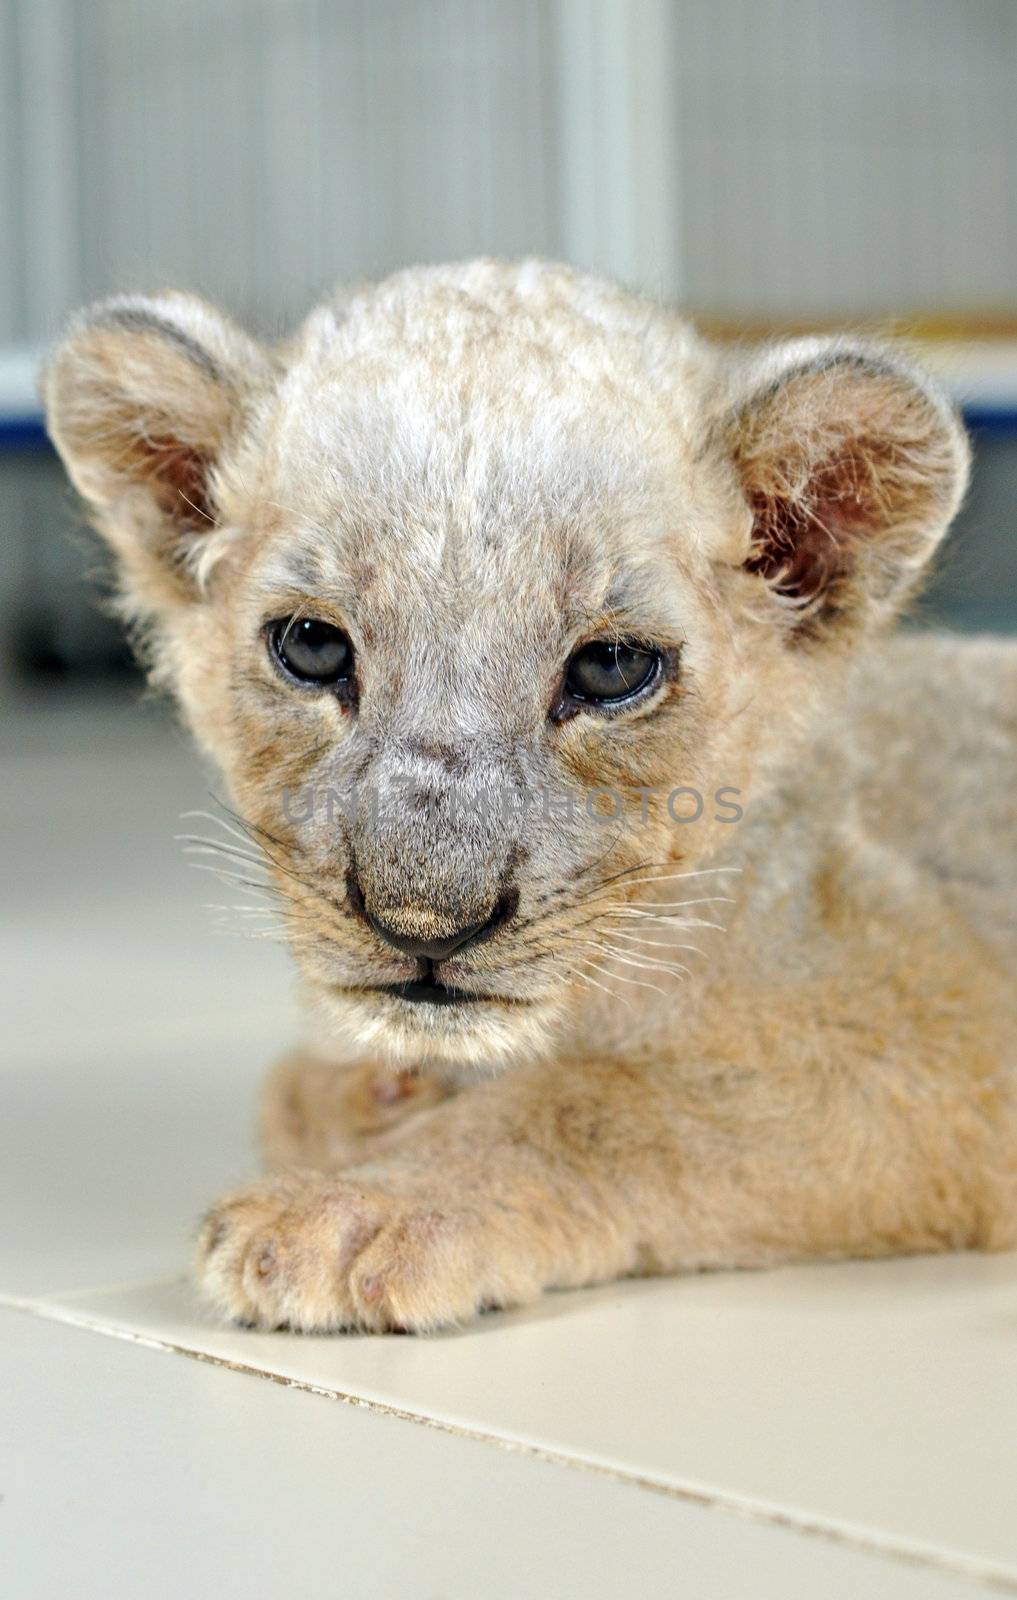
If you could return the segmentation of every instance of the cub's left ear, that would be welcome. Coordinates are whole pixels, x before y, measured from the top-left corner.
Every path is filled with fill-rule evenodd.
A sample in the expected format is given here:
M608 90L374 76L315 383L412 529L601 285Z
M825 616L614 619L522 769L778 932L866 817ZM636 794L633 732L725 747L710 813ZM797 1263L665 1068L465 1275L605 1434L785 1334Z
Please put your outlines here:
M873 625L896 611L911 590L958 507L967 481L969 453L965 435L952 409L919 372L892 354L835 340L801 340L767 351L741 378L741 397L729 406L719 428L723 445L733 463L752 514L750 542L743 563L780 601L797 640Z

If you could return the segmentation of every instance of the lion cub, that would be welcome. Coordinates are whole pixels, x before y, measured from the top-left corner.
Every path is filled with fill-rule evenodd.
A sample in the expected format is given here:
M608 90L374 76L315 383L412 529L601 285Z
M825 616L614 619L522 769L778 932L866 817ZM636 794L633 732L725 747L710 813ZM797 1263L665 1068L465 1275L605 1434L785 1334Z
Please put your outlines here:
M151 665L223 772L239 821L220 848L243 876L260 868L292 940L314 1017L314 1041L272 1077L262 1122L272 1175L220 1200L201 1228L198 1272L209 1297L229 1316L267 1327L429 1330L566 1287L632 1274L1017 1243L1017 649L999 642L886 636L960 503L968 455L958 420L923 376L895 353L846 340L806 339L738 355L708 347L668 311L557 265L478 262L409 271L316 310L288 346L266 350L190 295L110 299L74 322L44 377L51 435L118 559L125 609Z

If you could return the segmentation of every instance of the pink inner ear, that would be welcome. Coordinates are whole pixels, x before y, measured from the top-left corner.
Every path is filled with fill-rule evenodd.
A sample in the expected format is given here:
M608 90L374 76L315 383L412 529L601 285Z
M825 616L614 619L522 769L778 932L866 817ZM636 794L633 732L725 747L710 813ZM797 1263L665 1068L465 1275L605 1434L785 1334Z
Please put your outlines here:
M215 522L208 490L208 480L211 463L207 455L201 451L171 438L147 438L137 445L136 470L147 480L161 507L176 523L199 529L206 529Z
M856 548L877 515L871 463L861 450L845 450L813 472L800 495L781 493L780 489L751 491L749 498L753 514L753 553L745 563L747 569L768 579L782 595L817 609L834 609L838 589L849 576ZM789 470L778 477L785 482L795 482L796 474Z

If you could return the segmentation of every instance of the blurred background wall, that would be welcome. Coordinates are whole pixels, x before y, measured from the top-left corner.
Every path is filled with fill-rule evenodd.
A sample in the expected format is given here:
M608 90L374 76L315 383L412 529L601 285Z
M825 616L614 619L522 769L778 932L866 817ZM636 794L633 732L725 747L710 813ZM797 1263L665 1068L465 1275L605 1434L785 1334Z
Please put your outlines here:
M975 488L925 612L962 626L1017 626L1017 185L1017 4L1012 0L215 0L0 0L0 651L6 682L75 681L123 666L118 634L86 598L81 575L95 556L42 438L30 385L33 360L74 306L115 289L183 286L219 300L263 334L281 333L337 280L376 275L410 262L476 254L561 256L670 296L723 336L843 323L870 327L888 320L929 347L978 429Z

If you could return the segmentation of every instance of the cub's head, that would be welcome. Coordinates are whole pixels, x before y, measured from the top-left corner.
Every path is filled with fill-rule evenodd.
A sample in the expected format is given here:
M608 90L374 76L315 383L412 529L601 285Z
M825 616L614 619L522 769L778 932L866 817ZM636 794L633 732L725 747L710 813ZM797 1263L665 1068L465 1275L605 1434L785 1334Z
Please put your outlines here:
M233 859L242 877L255 854L267 871L308 984L338 1027L399 1057L493 1062L533 1047L580 1008L622 997L650 1000L682 966L687 923L707 921L724 877L697 875L782 758L849 648L897 610L955 511L967 470L964 440L949 410L910 368L882 352L840 341L803 340L736 359L713 352L657 307L555 266L482 263L411 271L314 313L290 345L267 351L191 296L114 299L75 322L44 377L51 435L119 560L122 591L157 678L170 685L229 784L240 825Z

